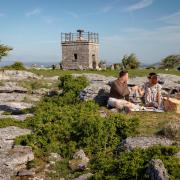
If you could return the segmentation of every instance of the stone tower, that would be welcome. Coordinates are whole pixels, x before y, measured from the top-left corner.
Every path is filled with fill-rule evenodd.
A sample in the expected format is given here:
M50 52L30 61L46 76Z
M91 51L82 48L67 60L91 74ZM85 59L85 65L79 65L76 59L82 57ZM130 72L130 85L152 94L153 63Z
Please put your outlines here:
M61 33L62 56L62 68L65 69L96 69L98 68L99 58L99 37L98 33L86 32L85 32L82 30L77 30L77 32L75 33Z

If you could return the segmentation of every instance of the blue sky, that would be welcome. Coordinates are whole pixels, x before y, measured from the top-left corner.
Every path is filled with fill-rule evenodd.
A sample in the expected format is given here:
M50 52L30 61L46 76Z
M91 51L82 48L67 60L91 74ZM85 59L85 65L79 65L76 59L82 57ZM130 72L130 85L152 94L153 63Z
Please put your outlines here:
M47 62L52 63L61 61L60 32L74 32L79 28L87 31L98 32L100 35L100 58L110 63L117 62L126 54L135 53L142 62L148 64L160 61L164 57L170 54L180 54L180 0L88 0L16 0L0 0L0 43L7 44L13 47L14 49L10 55L2 61L14 61L19 60L25 62Z

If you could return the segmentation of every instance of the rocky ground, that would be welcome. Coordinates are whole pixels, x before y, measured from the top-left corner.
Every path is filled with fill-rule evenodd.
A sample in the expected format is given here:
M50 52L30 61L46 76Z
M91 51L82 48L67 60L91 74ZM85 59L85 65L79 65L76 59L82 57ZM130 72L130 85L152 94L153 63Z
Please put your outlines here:
M54 89L52 89L52 85L57 82L58 76L46 78L42 76L38 76L30 72L22 71L12 71L8 70L4 72L0 72L0 121L4 121L7 119L15 119L21 121L25 121L27 117L34 116L30 113L21 113L26 109L32 108L44 95L54 93ZM35 170L26 170L26 166L27 162L33 160L34 156L31 147L17 146L14 145L14 139L19 136L33 133L29 130L13 126L2 128L0 128L0 180L6 180L11 179L12 176L31 177L31 179L46 179L45 172L48 172L51 165L57 161L61 161L60 155L52 153L49 158L49 164L46 165L44 170L42 176L35 175ZM90 85L83 90L80 94L80 97L84 100L93 100L102 105L106 105L110 88L109 83L115 79L114 77L106 77L102 75L92 74L73 74L75 77L83 75L90 81ZM153 137L134 137L124 140L121 146L129 151L136 147L145 148L158 144L169 145L174 142L166 138ZM164 82L163 89L168 94L172 89L180 91L180 76L160 74L161 82ZM82 149L79 152L75 153L72 160L68 163L71 169L78 169L76 168L85 169L89 161L88 156L87 158ZM152 160L151 164L152 168L147 171L156 179L160 178L164 179L168 179L167 173L161 160ZM29 83L33 81L37 82L42 81L47 84L47 88L42 87L38 88L30 89L22 85L22 81ZM137 77L129 80L129 85L142 85L146 81L146 77ZM78 180L84 180L93 175L88 173L76 178ZM177 157L179 157L178 153Z
M110 85L112 81L116 79L115 77L108 77L101 75L85 73L83 74L74 74L72 75L76 77L79 76L84 76L90 81L90 85L83 90L80 95L80 97L84 100L94 100L101 105L106 105L107 103L108 96L110 91ZM164 84L162 84L162 89L164 94L173 93L177 91L180 91L180 76L164 74L160 74L160 82ZM134 77L136 78L131 78L128 83L130 87L131 86L136 85L141 86L147 81L147 77Z
M41 97L48 93L50 94L52 90L51 86L47 88L39 88L29 89L25 87L21 86L21 82L29 84L33 81L37 82L41 80L45 83L50 85L57 82L58 77L49 78L45 78L41 76L40 77L32 73L24 71L13 71L7 70L4 72L0 72L0 121L6 121L6 119L14 119L20 121L24 121L28 117L34 116L30 113L24 113L23 111L31 108L36 105L37 102L40 101ZM7 180L12 179L12 176L25 176L29 175L32 176L36 172L31 170L25 170L27 162L34 160L34 155L32 151L31 147L21 146L14 146L14 139L19 136L29 134L32 132L28 129L25 129L13 126L8 126L10 127L0 128L0 160L1 158L0 165L0 180Z

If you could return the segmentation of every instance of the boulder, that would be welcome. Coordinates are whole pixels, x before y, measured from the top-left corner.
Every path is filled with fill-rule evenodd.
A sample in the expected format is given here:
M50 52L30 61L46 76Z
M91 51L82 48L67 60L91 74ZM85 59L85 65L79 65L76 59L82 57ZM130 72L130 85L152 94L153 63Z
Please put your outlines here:
M81 150L77 151L73 156L73 159L69 161L69 167L72 168L70 169L74 171L79 170L85 170L87 167L89 160L89 159L85 154L83 150Z
M84 174L74 179L75 180L86 180L94 175L91 173L86 173L88 174Z
M0 120L3 119L4 120L9 119L13 119L17 120L22 121L26 120L26 118L31 117L34 115L32 114L26 114L12 115L2 115L0 112Z
M42 78L38 76L33 73L27 71L13 70L3 70L5 71L0 71L0 80L16 80L31 79L39 79Z
M130 151L136 148L140 148L145 149L151 147L155 145L161 145L168 146L173 144L173 141L170 140L166 138L158 137L130 137L126 138L126 139L122 141L121 147L128 150L129 151Z
M28 146L15 146L14 148L9 150L7 155L6 160L4 163L4 165L5 165L11 169L15 171L19 171L24 164L25 166L27 162L30 161L34 160L34 155L32 151L32 148Z
M0 152L2 151L6 151L12 147L14 139L19 136L24 135L30 134L31 132L31 130L27 129L23 129L18 127L12 126L11 126L4 128L0 128L0 140L1 144L0 142L1 145Z
M151 180L169 180L169 176L166 169L165 168L163 163L162 160L158 159L154 159L156 160L151 160L150 165L147 170L146 172L149 176Z
M20 86L18 86L16 82L7 82L6 81L5 86L0 86L0 93L10 93L14 92L21 93L26 93L29 91L27 89Z
M24 109L31 108L33 105L31 103L19 102L0 102L0 111L15 112L13 113L19 112Z
M27 146L14 146L13 148L14 140L17 136L19 136L29 134L31 133L31 131L27 129L23 129L18 127L12 126L11 126L4 128L0 128L0 173L0 179L7 180L13 179L11 177L17 174L19 170L27 168L26 167L26 163L34 159L34 155L32 151L32 148Z
M86 101L89 100L95 100L98 104L102 105L106 105L107 103L108 98L109 96L110 90L110 86L105 84L100 85L99 83L94 83L96 84L91 84L84 89L84 90L80 92L80 95L79 95L81 99Z
M36 102L40 100L41 96L36 94L30 94L18 93L12 92L14 93L0 93L0 101L3 102Z
M31 169L27 170L28 169L24 169L20 170L17 174L19 176L33 177L35 174L35 169Z

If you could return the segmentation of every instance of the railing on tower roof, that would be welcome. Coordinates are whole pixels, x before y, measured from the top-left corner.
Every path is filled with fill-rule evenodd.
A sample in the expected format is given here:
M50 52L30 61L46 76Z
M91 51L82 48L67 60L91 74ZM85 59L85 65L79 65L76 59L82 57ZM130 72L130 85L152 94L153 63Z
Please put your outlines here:
M61 33L61 43L65 43L78 42L86 42L95 43L99 44L99 34L97 33L89 32L85 32L82 30L77 30L77 33Z

